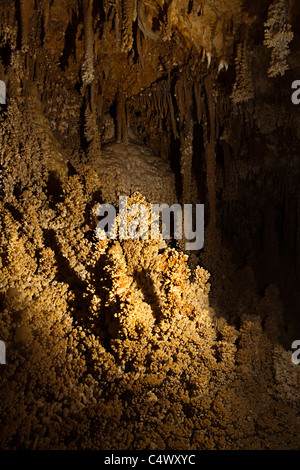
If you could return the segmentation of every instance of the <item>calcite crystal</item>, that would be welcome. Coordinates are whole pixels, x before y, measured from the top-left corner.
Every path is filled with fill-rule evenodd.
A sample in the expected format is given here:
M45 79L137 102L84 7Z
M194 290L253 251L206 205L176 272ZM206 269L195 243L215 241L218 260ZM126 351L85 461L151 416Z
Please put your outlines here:
M291 344L299 338L300 225L299 156L300 112L291 99L293 83L300 79L300 4L298 0L54 0L0 0L0 74L1 92L6 91L6 104L0 104L0 344L1 348L0 383L0 448L22 450L109 450L300 449L300 368L292 362ZM128 203L205 204L205 248L192 254L184 252L184 240L97 240L94 210L99 203L108 202L117 205L119 196L128 196Z
M100 182L101 194L103 201L113 204L118 204L119 200L119 196L128 196L137 191L146 196L147 200L152 203L172 205L176 200L175 176L171 169L168 161L157 155L133 135L128 142L119 143L115 142L110 142L103 145L97 166Z

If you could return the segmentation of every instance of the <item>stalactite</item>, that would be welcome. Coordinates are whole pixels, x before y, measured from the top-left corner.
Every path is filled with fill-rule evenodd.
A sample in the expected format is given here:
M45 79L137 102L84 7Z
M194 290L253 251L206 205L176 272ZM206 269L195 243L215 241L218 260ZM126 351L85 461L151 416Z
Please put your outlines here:
M195 0L193 0L191 1L192 5L192 11L194 19L196 19L196 18L198 14L198 10L199 6L197 1Z
M125 103L125 124L124 141L126 142L130 141L129 140L128 130L130 126L130 114L129 107L126 105L126 101Z
M173 6L174 0L171 0L168 6L167 15L166 15L165 34L165 39L170 40L172 35L172 24Z
M29 24L30 19L33 14L34 0L20 0L20 10L21 24L22 46L23 50L27 50L28 46L28 42Z
M183 199L183 203L191 203L191 194L192 172L193 144L193 121L192 114L186 118L183 134L181 141L181 171L182 177Z
M190 110L193 102L192 86L191 82L187 78L185 74L177 82L175 88L175 92L180 118L180 124L183 124L185 118L190 114Z
M144 69L144 46L143 41L144 43L143 35L139 28L137 30L137 39L136 41L138 54L139 56L139 61L141 65L141 68Z
M208 107L208 117L209 131L206 125L204 129L206 165L207 175L207 184L208 190L209 208L210 218L209 222L212 227L215 227L216 223L216 166L215 143L215 107L213 93L213 85L212 80L209 74L204 81L205 88Z
M168 95L168 99L170 115L172 128L173 134L175 139L179 138L178 137L177 125L175 115L172 99L172 95L169 91Z
M200 124L202 119L202 100L201 95L202 91L202 87L201 83L199 79L196 79L194 83L194 93L195 101L197 116L197 120L198 124Z
M182 78L176 83L176 97L181 119L180 123L182 128L180 132L181 142L181 170L182 178L183 200L186 201L190 201L191 191L192 166L193 148L193 119L192 115L193 95L193 89L191 81L187 77L185 72Z
M97 101L98 89L97 85L95 81L92 81L90 89L90 106L88 114L87 112L87 117L86 124L89 128L87 132L89 136L90 143L89 148L89 155L94 159L99 157L101 150L101 145L100 134L97 122L97 118L100 110L98 110Z
M135 19L133 15L136 15L136 0L124 0L122 3L122 49L124 52L128 52L132 49L133 43L133 23Z
M242 102L246 102L254 98L254 89L251 72L250 55L247 43L243 42L238 45L236 59L236 78L231 96L231 98L234 104L237 104Z
M274 77L278 75L284 75L285 71L289 68L288 65L287 58L290 52L289 45L294 36L293 32L291 30L291 26L288 20L288 0L275 0L269 7L267 22L264 24L265 28L265 38L264 43L267 47L272 49L271 56L271 61L268 73L269 77Z
M43 20L43 24L44 32L45 36L47 36L49 20L50 16L50 4L49 0L44 0L43 5L42 3Z
M82 77L84 84L88 85L93 81L94 77L94 42L93 19L93 0L82 0L84 23L85 50L84 62Z
M117 119L116 117L117 125L117 142L126 142L128 139L127 118L126 120L126 103L125 96L122 90L118 90L117 101Z
M144 36L156 40L159 38L161 33L160 30L154 31L153 28L153 21L154 15L158 14L154 6L154 8L149 5L145 5L142 1L138 1L137 6L137 16L139 29L143 32Z
M98 92L97 82L93 81L90 86L90 88L86 89L86 104L85 115L84 134L88 144L87 156L88 158L89 164L97 168L101 162L101 144L100 131L97 120L99 114L102 110L98 110L97 102L97 98Z
M114 22L115 40L115 46L117 51L119 51L121 47L121 41L120 22L120 9L121 11L120 5L118 0L116 3L115 10L116 8Z

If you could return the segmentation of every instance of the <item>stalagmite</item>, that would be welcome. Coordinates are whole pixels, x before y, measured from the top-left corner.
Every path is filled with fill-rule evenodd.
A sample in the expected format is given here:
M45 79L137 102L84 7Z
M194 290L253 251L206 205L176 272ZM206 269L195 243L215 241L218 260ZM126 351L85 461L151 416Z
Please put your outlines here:
M262 449L300 449L300 368L293 362L290 347L300 329L300 192L300 107L291 101L292 85L299 70L299 0L107 0L0 0L0 102L6 85L7 103L0 106L0 364L2 346L6 346L5 365L0 365L0 448L4 450L123 450L128 452L151 449L151 462L160 464L156 449L219 450ZM172 238L138 240L134 235L145 233L157 210L145 213L152 203L163 206L158 232ZM115 213L116 239L97 239L97 227L104 212ZM182 233L175 235L182 221Z
M93 81L94 77L94 42L93 19L93 14L92 16L93 8L93 0L82 0L84 20L84 30L85 52L83 70L82 78L84 83L87 85Z
M119 196L128 196L138 190L149 202L155 204L173 204L176 200L175 176L170 167L169 162L160 156L153 153L151 149L142 142L131 128L129 132L128 142L109 142L102 147L101 154L101 163L99 167L98 173L100 177L100 186L103 200L108 203L115 204L119 204Z

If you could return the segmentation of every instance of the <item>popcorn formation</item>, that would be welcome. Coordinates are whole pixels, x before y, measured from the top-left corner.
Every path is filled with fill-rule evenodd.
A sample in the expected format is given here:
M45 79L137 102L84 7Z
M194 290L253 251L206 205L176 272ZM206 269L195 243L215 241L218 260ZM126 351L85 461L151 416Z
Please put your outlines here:
M6 345L6 364L1 365L0 408L0 445L4 449L299 449L299 368L292 364L287 337L292 334L297 314L288 314L299 289L299 205L297 201L299 174L297 138L300 130L298 108L291 103L291 75L299 65L297 52L299 5L293 0L289 11L280 0L246 3L240 0L174 1L148 0L118 2L83 0L20 0L5 0L0 7L1 37L0 77L7 86L7 105L0 108L0 267L0 340ZM198 257L184 254L179 243L156 241L96 241L93 208L97 202L118 198L118 188L125 188L132 201L195 203L205 202L208 218L204 252ZM293 272L296 292L290 287L290 268ZM133 128L141 138L139 143L130 135Z

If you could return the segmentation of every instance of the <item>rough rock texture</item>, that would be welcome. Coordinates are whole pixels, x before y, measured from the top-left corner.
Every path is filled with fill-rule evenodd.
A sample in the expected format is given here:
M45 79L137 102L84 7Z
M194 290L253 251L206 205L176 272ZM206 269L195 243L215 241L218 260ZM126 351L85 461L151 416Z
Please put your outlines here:
M300 78L299 31L300 5L296 0L172 0L127 0L113 2L109 0L0 0L0 78L7 86L7 104L0 107L0 339L7 345L7 365L0 365L0 448L13 449L300 449L299 404L300 368L291 362L291 342L299 338L300 221L299 168L300 108L291 103L291 83ZM160 241L96 240L93 210L100 201L116 199L118 189L131 193L131 202L151 203L151 196L184 203L205 203L205 248L199 253L185 254L177 242L164 247ZM133 142L131 128L140 142Z
M175 176L171 170L169 163L159 156L155 155L151 149L146 146L133 135L133 139L122 143L113 142L107 143L102 147L98 162L96 167L99 175L101 194L103 201L113 204L118 205L120 195L130 195L137 191L144 195L152 204L160 204L165 203L171 206L176 200Z

